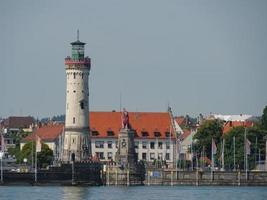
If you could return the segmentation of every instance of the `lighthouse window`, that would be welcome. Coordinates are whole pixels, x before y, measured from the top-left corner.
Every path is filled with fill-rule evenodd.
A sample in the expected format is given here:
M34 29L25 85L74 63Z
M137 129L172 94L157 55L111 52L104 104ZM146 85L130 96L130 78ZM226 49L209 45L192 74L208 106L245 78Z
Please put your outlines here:
M84 109L84 102L82 101L81 100L80 105L81 109Z
M75 124L75 117L73 117L73 124Z

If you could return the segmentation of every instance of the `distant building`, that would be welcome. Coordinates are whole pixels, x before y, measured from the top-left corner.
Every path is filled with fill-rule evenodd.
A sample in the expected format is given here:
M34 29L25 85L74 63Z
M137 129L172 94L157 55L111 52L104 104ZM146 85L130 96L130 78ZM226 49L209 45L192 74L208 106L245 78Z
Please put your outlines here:
M254 126L254 122L258 120L257 119L251 115L244 114L236 115L226 115L216 114L212 114L207 118L210 119L218 119L223 121L223 134L224 134L230 131L232 128L237 127L250 127Z
M236 115L230 115L214 114L210 114L211 115L207 118L209 119L219 119L223 121L247 121L252 118L254 117L251 115L244 114Z
M12 116L5 119L4 118L1 122L1 130L4 138L4 146L3 144L4 149L2 150L7 151L8 149L9 148L14 148L16 144L15 143L15 138L22 132L32 132L32 128L34 123L34 121L33 117L27 116ZM1 150L2 148L2 143L1 145ZM1 140L1 144L2 142L3 140Z
M4 119L2 123L4 128L8 130L7 131L12 133L16 133L21 130L25 131L26 132L31 132L32 130L32 126L34 122L34 121L33 117L27 116L12 116L5 119Z
M226 121L223 126L223 134L225 134L229 132L232 128L237 127L252 127L254 124L254 122L248 121Z
M50 124L37 128L36 128L34 132L30 135L23 139L20 144L20 149L22 149L26 143L33 140L35 141L36 139L36 135L40 138L43 143L47 144L49 148L53 151L54 156L54 160L58 160L60 158L62 150L62 146L64 126L63 124Z

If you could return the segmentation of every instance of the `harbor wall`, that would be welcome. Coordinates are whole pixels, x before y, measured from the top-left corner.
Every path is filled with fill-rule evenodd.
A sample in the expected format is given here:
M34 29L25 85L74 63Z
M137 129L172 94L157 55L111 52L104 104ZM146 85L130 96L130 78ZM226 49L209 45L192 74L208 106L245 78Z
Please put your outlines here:
M147 170L146 174L146 178L144 182L145 185L194 185L199 186L203 185L235 186L267 186L267 172L263 171L248 171L247 173L244 171L236 171L232 172L222 171L187 171L165 170L160 170L155 169L151 170Z

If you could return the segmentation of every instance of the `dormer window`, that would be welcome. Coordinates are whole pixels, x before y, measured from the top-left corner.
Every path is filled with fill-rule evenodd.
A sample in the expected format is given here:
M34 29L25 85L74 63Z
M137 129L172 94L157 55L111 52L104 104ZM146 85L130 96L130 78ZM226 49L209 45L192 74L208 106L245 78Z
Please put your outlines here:
M92 132L92 136L98 136L99 134L99 132L97 130L93 129Z
M165 137L168 138L170 137L170 132L165 132Z
M157 131L155 133L154 131L154 136L158 138L159 137L161 136L161 133Z
M107 136L111 137L114 136L114 132L112 130L108 130L107 132Z
M141 132L142 136L143 137L148 137L149 135L147 131L143 131Z

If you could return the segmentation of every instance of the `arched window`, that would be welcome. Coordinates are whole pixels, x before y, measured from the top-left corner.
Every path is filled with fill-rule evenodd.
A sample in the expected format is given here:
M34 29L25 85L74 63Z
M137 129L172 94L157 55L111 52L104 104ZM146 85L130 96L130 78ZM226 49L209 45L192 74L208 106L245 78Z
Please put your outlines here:
M75 124L75 117L73 117L73 124Z
M76 76L76 73L73 73L73 77L75 80Z

